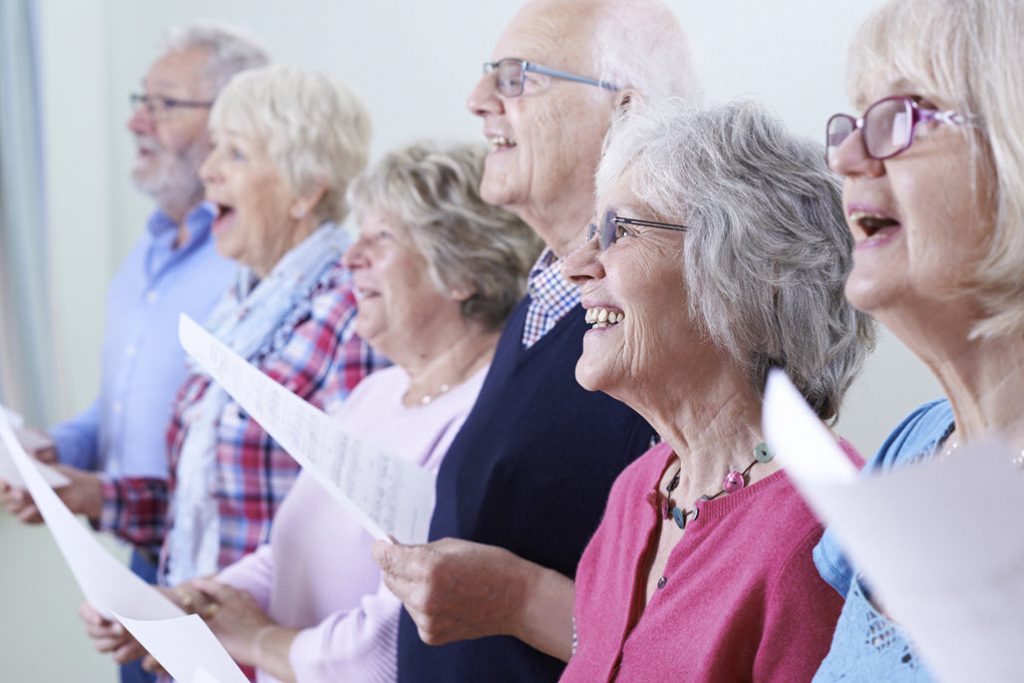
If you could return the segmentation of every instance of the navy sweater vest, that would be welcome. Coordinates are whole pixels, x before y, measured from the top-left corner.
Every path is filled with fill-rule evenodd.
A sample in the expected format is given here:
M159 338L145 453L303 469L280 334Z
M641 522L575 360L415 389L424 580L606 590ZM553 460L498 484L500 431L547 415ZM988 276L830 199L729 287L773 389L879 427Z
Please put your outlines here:
M574 373L587 327L581 307L574 308L531 348L523 349L521 341L529 300L527 296L514 311L502 335L490 369L472 411L450 447L438 474L436 504L429 539L453 537L504 547L523 558L573 577L582 552L600 522L612 484L620 472L650 446L653 430L629 407L603 394L588 392L577 384ZM399 681L557 681L565 664L510 637L490 637L435 647L423 644L410 617L403 610L399 631L398 665Z

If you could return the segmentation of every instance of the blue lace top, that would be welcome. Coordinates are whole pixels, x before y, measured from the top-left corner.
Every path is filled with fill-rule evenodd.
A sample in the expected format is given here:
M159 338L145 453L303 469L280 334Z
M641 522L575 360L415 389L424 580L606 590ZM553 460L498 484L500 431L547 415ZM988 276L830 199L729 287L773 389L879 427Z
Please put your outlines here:
M845 682L933 683L934 679L922 665L903 630L874 607L870 601L868 589L843 554L831 533L827 531L814 551L814 560L821 576L841 594L846 596L846 601L838 622L830 650L814 678L814 683ZM941 440L949 433L953 424L953 412L947 400L928 403L914 411L889 436L873 459L865 466L864 473L869 474L897 469L932 456Z

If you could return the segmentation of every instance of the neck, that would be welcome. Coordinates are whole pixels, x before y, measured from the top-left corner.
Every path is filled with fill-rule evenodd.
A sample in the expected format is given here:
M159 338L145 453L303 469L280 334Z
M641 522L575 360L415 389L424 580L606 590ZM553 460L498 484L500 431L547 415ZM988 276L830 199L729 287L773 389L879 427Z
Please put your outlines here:
M180 202L164 202L159 205L160 211L162 212L178 226L178 229L174 244L175 249L189 242L190 233L186 221L186 219L190 212L197 207L200 201L197 200L190 203Z
M943 326L912 333L904 329L893 330L897 336L919 356L938 379L951 403L956 422L957 438L961 443L996 431L1017 447L1024 445L1024 418L1020 407L1024 399L1024 335L1007 335L992 339L968 339L973 324L963 319L958 324L946 322Z
M657 405L635 407L674 450L681 462L680 482L676 496L687 505L703 494L712 494L721 489L724 476L730 470L743 471L753 459L754 447L764 440L761 431L761 400L743 373L735 369L691 378L670 397L666 395ZM754 466L750 473L751 484L777 471L778 466L773 462Z
M419 405L429 401L464 382L489 362L497 343L500 332L483 329L480 325L463 320L460 315L460 325L450 328L451 333L424 340L426 344L418 350L402 355L406 356L404 360L394 359L409 374L409 384L404 400L407 406Z
M286 231L282 231L282 238L280 242L267 249L265 262L252 264L248 264L255 274L261 279L271 272L280 260L290 251L307 239L320 225L317 219L310 215L300 220L293 222Z
M559 257L565 257L584 240L585 227L591 219L593 210L592 198L589 193L585 193L585 202L573 197L571 192L566 192L564 198L555 205L521 207L516 207L515 213L535 231L552 251Z

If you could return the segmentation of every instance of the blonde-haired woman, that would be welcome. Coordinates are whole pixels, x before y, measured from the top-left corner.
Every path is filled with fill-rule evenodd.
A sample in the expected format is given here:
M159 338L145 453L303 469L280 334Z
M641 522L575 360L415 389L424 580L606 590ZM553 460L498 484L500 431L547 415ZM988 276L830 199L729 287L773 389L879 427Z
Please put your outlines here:
M986 432L998 431L1020 450L1024 446L1024 159L1019 130L1024 100L1024 4L999 0L902 0L886 3L869 18L851 42L850 81L854 104L863 118L840 114L828 120L829 165L845 177L844 206L854 241L854 264L846 285L846 295L856 307L875 316L931 368L949 398L923 405L900 424L866 468L870 473L902 467L921 459L947 455ZM815 681L932 681L904 632L871 599L870 586L858 577L828 533L814 552L820 573L847 599L830 650ZM1014 460L1024 465L1024 457L1018 449Z

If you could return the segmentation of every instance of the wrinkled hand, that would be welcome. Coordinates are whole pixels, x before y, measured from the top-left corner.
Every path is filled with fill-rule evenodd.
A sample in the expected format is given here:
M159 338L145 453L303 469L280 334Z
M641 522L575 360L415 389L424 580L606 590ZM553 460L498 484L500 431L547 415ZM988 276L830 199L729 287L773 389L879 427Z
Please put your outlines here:
M209 602L204 613L200 613L214 633L234 659L242 664L257 665L258 651L259 642L265 629L276 626L275 622L262 610L250 593L219 582L214 579L198 579L190 582L192 588L200 591Z
M66 476L71 481L68 485L54 489L58 496L74 514L83 514L92 519L97 519L102 515L103 495L102 480L100 476L70 466L54 465L53 468ZM31 496L25 488L14 486L0 480L0 498L6 508L22 522L30 524L40 523L42 519Z
M86 633L91 639L96 650L101 653L110 653L115 661L120 665L134 660L146 654L145 650L120 623L106 619L88 603L83 603L79 610L79 615L85 624Z
M423 545L409 546L378 541L373 545L373 556L382 569L385 584L401 600L417 625L420 637L426 644L441 645L456 641L492 635L518 635L523 597L527 589L527 578L523 572L524 560L502 548L448 538Z

